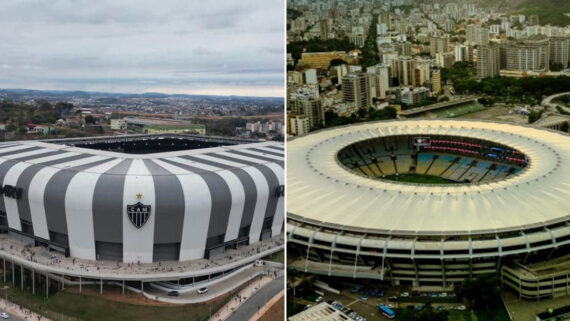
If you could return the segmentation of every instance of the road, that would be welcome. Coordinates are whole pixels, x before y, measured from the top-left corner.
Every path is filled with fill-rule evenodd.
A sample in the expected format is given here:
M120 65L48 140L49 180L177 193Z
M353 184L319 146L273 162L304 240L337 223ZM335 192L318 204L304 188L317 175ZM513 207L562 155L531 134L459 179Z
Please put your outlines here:
M270 300L275 296L281 291L283 291L284 283L283 275L274 280L270 283L263 287L236 310L226 321L243 321L250 320L253 315L262 307L264 306L266 302Z
M422 113L433 110L450 107L456 105L473 101L477 101L478 96L470 95L472 96L454 97L456 99L445 102L441 102L428 105L404 110L398 113L403 116L409 116Z
M205 285L203 286L208 288L208 294L198 294L196 289L183 293L176 297L168 296L167 292L152 287L144 290L146 293L159 298L164 302L183 304L192 304L205 302L216 298L234 289L264 273L263 271L272 270L264 266L262 267L252 267L236 273L229 278L212 284Z
M9 312L8 311L9 317L8 321L9 320L24 321L30 321L31 319L26 320L15 315ZM0 309L0 312L4 312L5 311L4 309Z
M570 92L563 92L565 93L561 93L555 94L545 98L542 102L541 104L544 106L553 107L551 108L556 108L556 106L560 106L561 108L567 112L570 112L570 108L560 105L551 102L553 100L560 97L570 95Z

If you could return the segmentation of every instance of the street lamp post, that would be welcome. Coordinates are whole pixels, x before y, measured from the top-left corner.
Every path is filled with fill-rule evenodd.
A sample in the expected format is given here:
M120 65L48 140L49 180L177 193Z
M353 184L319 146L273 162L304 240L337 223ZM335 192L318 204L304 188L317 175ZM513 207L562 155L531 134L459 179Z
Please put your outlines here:
M8 286L4 286L3 289L5 292L5 304L7 308L8 306L8 294L7 292L9 287Z

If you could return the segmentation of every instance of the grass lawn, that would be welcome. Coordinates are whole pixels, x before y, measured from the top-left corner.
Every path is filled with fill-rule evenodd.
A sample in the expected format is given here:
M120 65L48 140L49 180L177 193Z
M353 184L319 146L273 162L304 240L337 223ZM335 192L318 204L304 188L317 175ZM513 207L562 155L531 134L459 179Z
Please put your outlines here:
M480 321L510 321L508 314L504 307L501 304L494 309L492 310L479 310L475 311L476 319L473 320Z
M468 311L449 311L449 316L448 321L471 321L471 313Z
M442 118L452 118L479 111L486 109L484 106L476 102L471 102L473 103L468 103L459 105L454 107L445 108L440 110L432 111L436 116Z
M289 317L301 312L305 309L305 307L304 305L295 303L295 304L291 301L288 300L287 303L287 316Z
M397 175L389 175L383 178L385 179L395 181L412 183L427 184L457 184L456 182L450 181L438 176L425 175L419 174L403 174Z
M60 292L48 301L48 309L55 311L64 311L64 314L80 318L82 320L97 320L101 321L110 320L138 320L142 321L159 320L207 320L209 317L209 305L203 304L199 304L179 306L147 306L118 302L107 300L93 296ZM212 304L212 313L214 313L228 300L227 299Z
M184 320L200 321L208 319L210 314L210 306L206 304L180 305L146 305L113 301L96 295L80 294L66 291L54 292L46 301L45 296L45 287L38 286L36 295L32 295L30 287L21 291L18 286L9 285L8 297L10 301L54 320L72 321L119 321L136 320L140 321L163 320L167 321ZM228 296L211 304L212 314L222 307L233 296ZM6 297L5 292L1 290L2 298ZM129 297L137 294L128 293ZM112 288L103 291L117 290ZM0 288L4 286L0 281Z

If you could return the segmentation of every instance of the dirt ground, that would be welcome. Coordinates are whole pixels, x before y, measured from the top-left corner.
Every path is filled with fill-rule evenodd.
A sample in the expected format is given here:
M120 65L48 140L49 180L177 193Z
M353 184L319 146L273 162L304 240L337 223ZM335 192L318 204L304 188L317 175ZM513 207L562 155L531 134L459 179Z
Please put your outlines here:
M261 321L279 321L284 320L285 315L284 308L284 295L281 295L279 299L273 304L266 311L263 315L256 319L255 320L255 316L252 320Z

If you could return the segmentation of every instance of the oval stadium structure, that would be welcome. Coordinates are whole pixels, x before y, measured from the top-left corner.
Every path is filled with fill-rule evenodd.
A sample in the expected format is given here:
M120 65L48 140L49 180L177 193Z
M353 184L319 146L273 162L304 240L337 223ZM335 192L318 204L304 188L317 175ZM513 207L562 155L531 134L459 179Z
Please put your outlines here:
M290 257L297 257L287 265L298 270L328 276L384 280L396 285L453 287L467 278L490 273L500 273L503 284L512 287L523 297L534 298L568 293L569 268L560 268L560 263L568 262L570 235L570 135L521 125L463 120L403 120L360 124L320 131L288 141L287 149L287 231ZM558 269L543 269L540 264L557 265Z
M65 276L69 282L82 279L176 281L179 285L213 280L217 277L228 275L253 264L256 259L282 249L284 222L284 144L273 142L256 142L229 138L168 134L164 135L139 135L36 141L9 142L0 144L0 229L2 233L2 257L18 265L39 271ZM17 246L22 246L22 255L17 255ZM168 284L161 284L168 291Z

